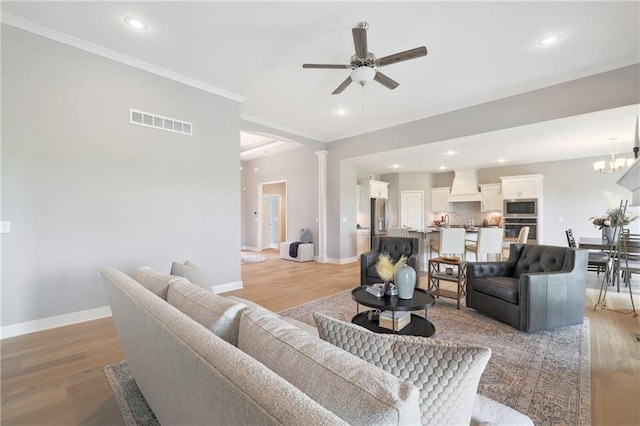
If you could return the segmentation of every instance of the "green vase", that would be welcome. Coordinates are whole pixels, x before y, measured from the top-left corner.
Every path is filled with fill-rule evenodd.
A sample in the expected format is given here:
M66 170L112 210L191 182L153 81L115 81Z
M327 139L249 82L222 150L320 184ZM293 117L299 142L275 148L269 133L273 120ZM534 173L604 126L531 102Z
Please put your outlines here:
M396 272L395 277L395 283L397 287L398 291L398 298L403 299L412 299L416 283L416 272L411 266L405 265Z

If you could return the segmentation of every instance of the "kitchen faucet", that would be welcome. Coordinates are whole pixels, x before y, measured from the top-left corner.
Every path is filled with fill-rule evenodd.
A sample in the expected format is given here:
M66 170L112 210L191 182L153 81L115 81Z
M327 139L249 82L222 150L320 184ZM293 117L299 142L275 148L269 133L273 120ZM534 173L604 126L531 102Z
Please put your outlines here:
M450 215L446 214L444 216L444 224L445 228L449 228L450 227L449 220L449 216Z

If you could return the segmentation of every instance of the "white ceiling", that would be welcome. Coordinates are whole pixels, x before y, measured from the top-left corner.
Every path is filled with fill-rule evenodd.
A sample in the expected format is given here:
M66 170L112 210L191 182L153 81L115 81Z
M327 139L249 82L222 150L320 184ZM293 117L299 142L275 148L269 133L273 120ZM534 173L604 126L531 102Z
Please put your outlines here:
M485 102L640 62L640 2L335 2L14 2L2 1L3 21L55 38L71 40L74 44L107 49L196 82L199 86L242 100L242 118L317 140L327 142ZM602 113L552 122L409 149L393 160L408 170L420 167L413 159L435 157L440 161L421 166L433 169L446 164L439 154L443 148L464 150L461 146L483 146L482 150L451 157L454 168L489 165L498 150L510 162L536 161L605 154L612 150L607 138L618 137L618 149L630 153L637 106ZM426 57L384 67L382 71L401 85L392 91L374 82L363 89L353 83L340 96L330 94L348 75L348 70L302 69L302 63L347 63L354 50L350 29L362 21L369 22L369 50L379 57L424 45L430 53ZM130 30L122 21L128 15L139 17L149 25L149 31L143 33ZM549 33L562 33L563 39L552 47L540 47L536 42ZM358 160L373 167L388 167L389 154ZM340 107L348 112L343 116L333 113Z

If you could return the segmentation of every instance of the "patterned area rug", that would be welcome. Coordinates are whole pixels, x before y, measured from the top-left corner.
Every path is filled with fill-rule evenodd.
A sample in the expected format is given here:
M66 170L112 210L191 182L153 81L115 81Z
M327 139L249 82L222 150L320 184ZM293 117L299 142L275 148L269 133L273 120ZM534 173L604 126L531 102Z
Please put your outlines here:
M263 255L255 254L251 253L241 252L241 263L242 265L258 263L264 262L268 260L268 257Z
M126 361L122 361L104 367L105 374L114 394L115 399L123 417L124 421L127 426L159 426L159 422L144 398L131 374L129 367Z
M560 424L581 425L591 425L591 381L589 323L587 317L583 325L562 328L547 332L525 333L480 314L461 305L461 309L457 311L454 300L439 298L434 306L428 310L428 317L436 326L436 338L492 348L492 355L480 381L478 392L528 415L536 425L556 425ZM311 313L317 312L349 322L356 313L356 303L351 299L350 292L346 291L283 311L282 315L300 320L308 324L315 325Z

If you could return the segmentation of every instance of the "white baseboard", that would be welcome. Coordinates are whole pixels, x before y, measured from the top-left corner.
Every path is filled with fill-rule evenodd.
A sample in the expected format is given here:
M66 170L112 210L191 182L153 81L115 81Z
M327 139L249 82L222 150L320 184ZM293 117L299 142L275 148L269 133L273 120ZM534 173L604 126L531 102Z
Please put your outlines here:
M257 248L258 247L248 246L241 246L241 250L254 251L262 251Z
M243 289L243 284L242 280L237 282L233 282L224 284L216 285L211 286L211 291L216 294Z
M59 327L111 316L112 314L109 305L103 307L76 312L20 323L1 327L0 332L0 339L8 338Z
M346 264L356 262L357 262L359 258L357 257L352 257L348 258L343 258L339 259L333 258L327 258L327 259L326 263L341 264L339 265Z

